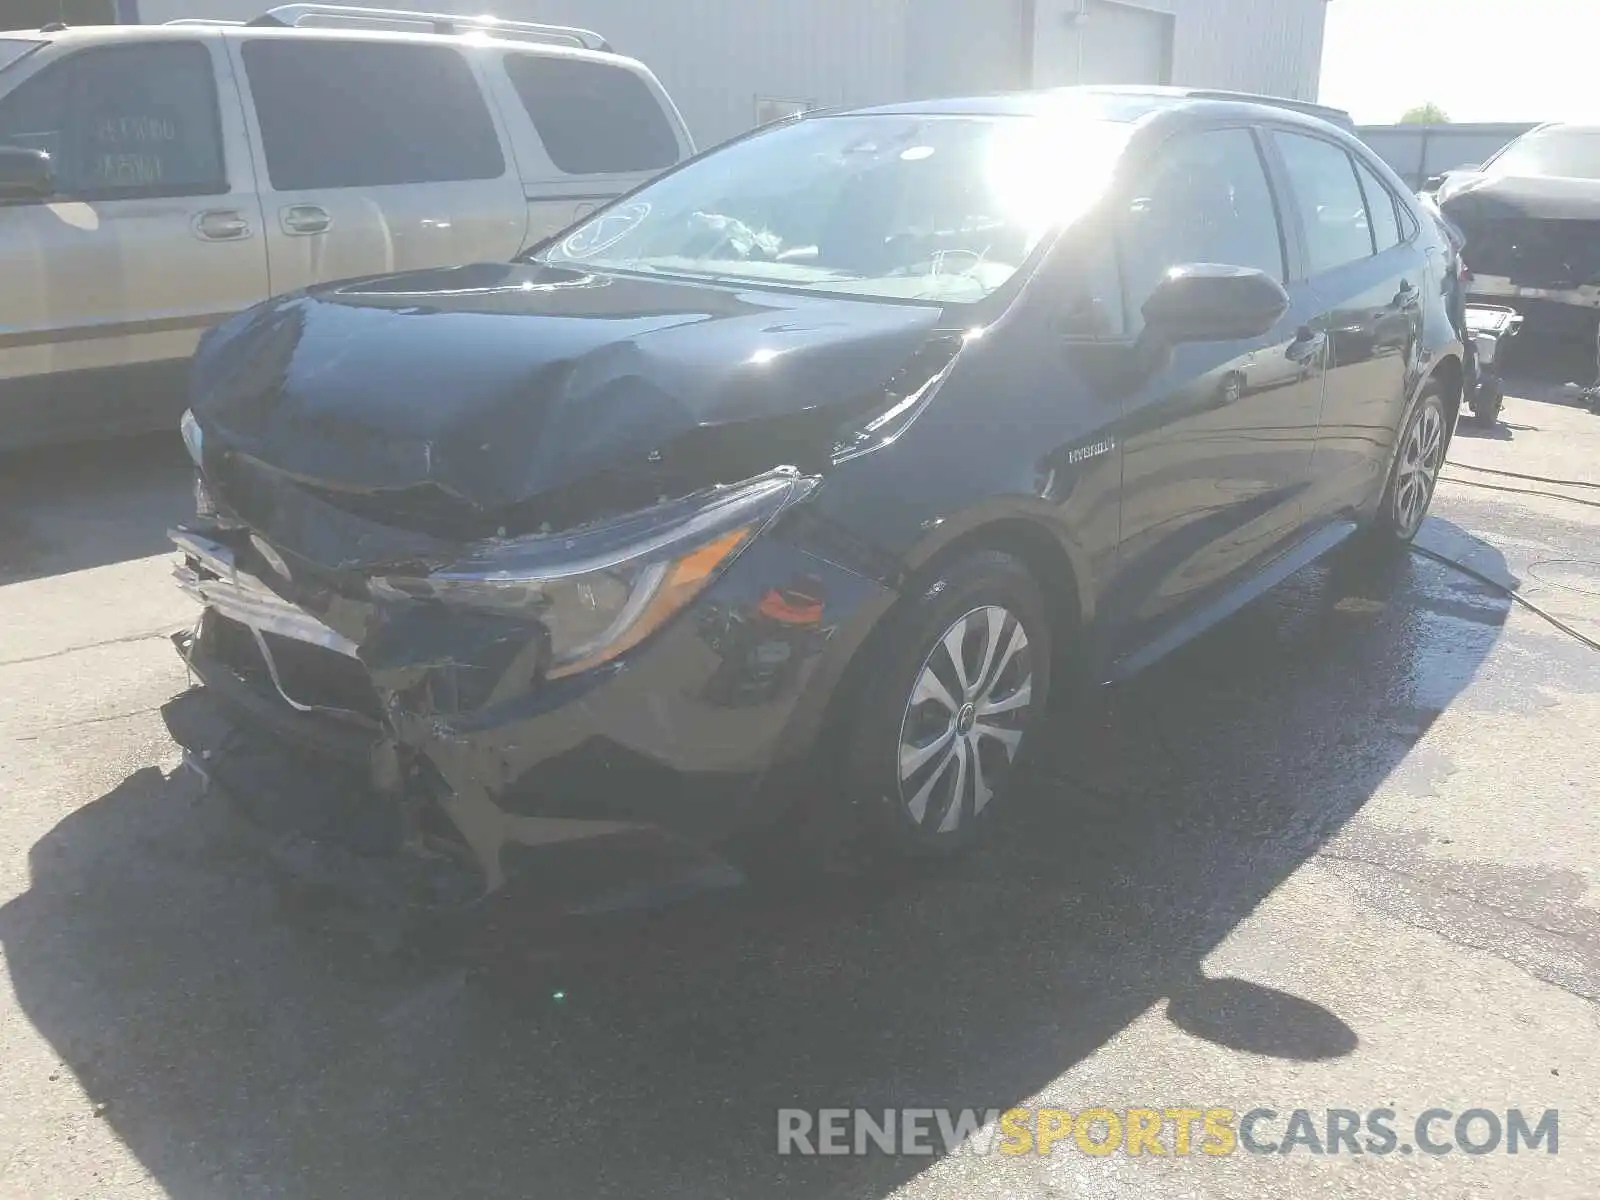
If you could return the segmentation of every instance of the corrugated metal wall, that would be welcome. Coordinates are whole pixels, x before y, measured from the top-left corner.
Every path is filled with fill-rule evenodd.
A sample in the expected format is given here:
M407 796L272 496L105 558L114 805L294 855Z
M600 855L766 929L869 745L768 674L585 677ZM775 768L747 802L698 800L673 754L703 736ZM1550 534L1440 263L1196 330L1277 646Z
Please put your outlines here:
M1171 80L1173 84L1241 90L1315 101L1320 73L1326 0L1135 0L1110 6L1099 0L1089 6L1077 0L1037 0L1034 36L1036 77L1041 86L1086 81L1110 81L1102 65L1091 60L1095 37L1088 26L1113 14L1131 8L1172 14L1175 19L1172 40ZM1078 72L1079 39L1090 58ZM1118 79L1122 82L1156 82L1156 79ZM1088 12L1085 22L1079 23L1075 14Z
M1166 66L1173 84L1223 88L1316 100L1319 79L1326 0L1035 0L1030 6L1025 0L907 0L907 96L977 93L1028 86L1057 86L1080 82L1155 83ZM1147 13L1170 16L1170 48L1159 44L1168 35L1167 21L1143 19ZM1029 9L1033 14L1032 30L1023 27Z
M989 93L1017 88L1026 77L1027 46L1021 26L1022 0L907 0L905 33L907 73L903 86L906 99Z
M1174 11L1177 18L1173 83L1248 91L1313 101L1317 100L1327 0L1164 0L1149 5Z

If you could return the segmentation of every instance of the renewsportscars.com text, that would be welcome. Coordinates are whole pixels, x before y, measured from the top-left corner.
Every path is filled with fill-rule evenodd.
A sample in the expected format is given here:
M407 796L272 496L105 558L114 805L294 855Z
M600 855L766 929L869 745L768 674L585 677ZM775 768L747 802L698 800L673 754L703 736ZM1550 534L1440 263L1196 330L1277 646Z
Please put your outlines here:
M1408 1119L1390 1108L1277 1111L1263 1106L1244 1111L1218 1107L1097 1107L1073 1111L1057 1108L976 1109L780 1109L777 1115L777 1149L782 1155L1042 1155L1064 1152L1101 1156L1230 1156L1241 1152L1258 1155L1383 1156L1559 1152L1559 1110L1429 1108Z

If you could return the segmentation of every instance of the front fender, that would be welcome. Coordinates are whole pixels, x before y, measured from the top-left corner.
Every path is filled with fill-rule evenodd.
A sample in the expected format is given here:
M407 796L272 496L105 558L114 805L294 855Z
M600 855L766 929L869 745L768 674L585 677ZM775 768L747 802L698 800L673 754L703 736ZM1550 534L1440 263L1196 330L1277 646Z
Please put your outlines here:
M1059 563L1030 562L1031 566L1052 576L1041 582L1065 587L1082 625L1091 622L1096 614L1092 559L1060 518L1058 506L1047 500L1029 496L1006 496L984 501L940 521L906 554L905 571L907 579L923 575L930 565L968 545L988 548L998 541L1004 548L1019 549L1028 560L1041 555L1060 555Z

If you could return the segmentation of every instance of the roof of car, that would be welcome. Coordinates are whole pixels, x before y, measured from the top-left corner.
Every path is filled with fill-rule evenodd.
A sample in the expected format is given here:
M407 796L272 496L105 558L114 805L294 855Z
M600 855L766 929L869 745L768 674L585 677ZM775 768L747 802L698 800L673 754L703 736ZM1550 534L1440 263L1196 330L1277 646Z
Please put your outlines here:
M1346 116L1340 111L1297 101L1203 89L1175 87L1088 85L1021 92L903 102L850 111L863 114L1006 116L1042 116L1081 106L1089 115L1102 120L1134 122L1154 112L1190 108L1211 112L1246 111L1261 117L1319 120Z
M191 40L229 34L265 38L441 43L456 43L470 47L499 46L521 52L602 59L611 62L634 62L625 55L547 41L506 37L485 38L468 31L457 33L438 33L419 30L349 27L252 25L241 22L195 20L145 25L69 25L57 28L0 31L0 38L42 42L108 43L134 41Z

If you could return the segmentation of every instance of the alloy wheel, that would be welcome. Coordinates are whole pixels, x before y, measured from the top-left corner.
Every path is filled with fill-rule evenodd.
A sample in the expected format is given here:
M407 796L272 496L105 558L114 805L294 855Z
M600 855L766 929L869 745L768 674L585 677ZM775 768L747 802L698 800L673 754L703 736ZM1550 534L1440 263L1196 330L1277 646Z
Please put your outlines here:
M1445 423L1442 411L1436 404L1426 404L1409 429L1401 453L1393 500L1393 516L1397 532L1405 539L1417 533L1425 516L1443 463L1445 443Z
M901 720L898 771L901 801L914 824L928 831L951 835L986 809L1016 758L1032 706L1034 678L1030 641L1018 617L1002 606L985 605L963 614L938 638L922 664Z

